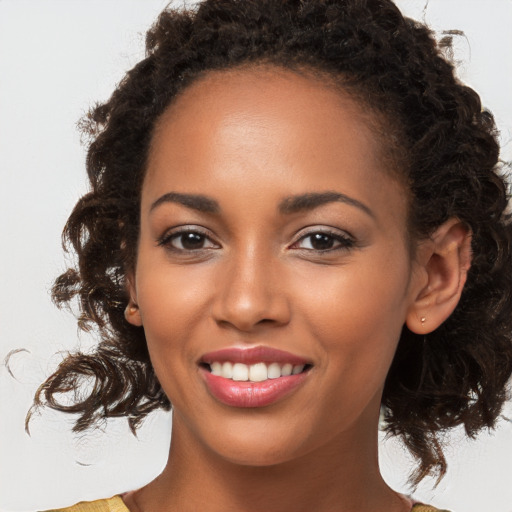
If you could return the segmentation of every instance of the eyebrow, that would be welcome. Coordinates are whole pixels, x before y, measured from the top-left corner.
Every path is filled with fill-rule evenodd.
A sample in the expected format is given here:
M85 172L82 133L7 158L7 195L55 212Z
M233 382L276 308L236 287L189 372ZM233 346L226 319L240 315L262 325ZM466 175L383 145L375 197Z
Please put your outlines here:
M334 202L341 202L356 207L364 212L371 217L375 219L375 216L371 209L361 202L342 193L331 191L325 191L327 192L312 193L308 193L285 198L279 205L279 211L284 214L291 214L314 209L323 205Z
M281 201L278 207L279 212L283 214L292 214L301 212L311 210L323 205L334 202L339 202L353 206L358 208L374 219L375 217L374 213L364 204L357 200L339 192L329 191L323 192L307 193L288 197ZM216 214L220 212L220 205L216 200L207 196L199 194L187 194L174 192L170 192L163 195L153 202L150 208L150 212L165 203L177 203L189 208L206 213Z
M189 208L202 212L215 214L220 212L220 207L217 201L209 197L198 194L186 194L174 192L170 192L163 195L153 202L150 208L150 212L159 206L165 203L177 203Z

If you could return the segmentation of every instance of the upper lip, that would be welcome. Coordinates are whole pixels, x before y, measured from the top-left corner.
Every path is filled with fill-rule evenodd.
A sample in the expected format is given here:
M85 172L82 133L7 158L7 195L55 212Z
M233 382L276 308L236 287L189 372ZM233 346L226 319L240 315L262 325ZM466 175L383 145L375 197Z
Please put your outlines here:
M199 363L226 362L241 363L249 365L259 363L271 363L275 362L283 364L289 363L295 365L301 365L312 364L307 360L294 354L285 351L264 346L246 347L248 348L232 347L226 348L206 353L200 358Z

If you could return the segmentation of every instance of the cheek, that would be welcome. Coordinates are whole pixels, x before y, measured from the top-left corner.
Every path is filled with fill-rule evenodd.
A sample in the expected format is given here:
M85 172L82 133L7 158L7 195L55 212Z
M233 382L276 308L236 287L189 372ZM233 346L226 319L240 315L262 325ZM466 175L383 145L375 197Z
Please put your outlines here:
M166 340L170 343L173 339L182 337L187 334L205 313L211 270L208 265L181 265L171 264L163 251L148 250L144 248L140 248L137 269L137 299L141 313L142 321L146 331L146 337Z
M188 362L194 362L190 352L190 344L191 334L198 322L204 308L199 305L205 289L201 289L200 280L191 279L187 272L169 272L169 265L148 256L142 250L138 258L137 278L137 298L151 361L157 376L167 394L172 394L168 386L178 381L171 376L181 373L179 368Z
M408 263L401 253L392 252L388 255L374 254L369 251L364 257L356 258L339 267L307 268L301 275L291 278L295 283L295 295L301 297L301 309L309 310L311 319L322 319L317 328L321 330L335 330L336 326L348 328L352 325L370 329L376 327L384 332L389 325L398 322L402 324L405 319L405 311L407 307L407 292L410 272ZM305 286L296 286L300 283L305 283Z
M369 387L381 386L391 364L405 319L407 307L407 289L409 274L407 261L398 255L393 264L385 265L376 258L368 258L368 264L341 267L334 272L325 272L307 280L311 284L301 292L300 306L305 328L318 339L318 354L325 366L336 369L332 378L349 379L354 386L359 386L366 379Z

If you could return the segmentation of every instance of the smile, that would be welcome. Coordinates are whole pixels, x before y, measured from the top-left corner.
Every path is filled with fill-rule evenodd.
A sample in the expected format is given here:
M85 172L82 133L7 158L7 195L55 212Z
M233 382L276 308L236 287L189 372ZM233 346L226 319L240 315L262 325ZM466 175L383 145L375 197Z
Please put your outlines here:
M204 355L199 362L200 371L209 392L214 398L226 405L245 408L265 407L283 399L300 387L307 377L312 366L311 362L290 353L266 347L253 347L244 349L236 348L225 349Z
M235 381L263 382L269 379L276 379L282 377L299 374L303 372L307 365L293 365L289 363L282 364L275 362L268 364L262 362L251 365L240 363L235 363L228 361L223 363L218 361L210 363L210 372L214 375Z

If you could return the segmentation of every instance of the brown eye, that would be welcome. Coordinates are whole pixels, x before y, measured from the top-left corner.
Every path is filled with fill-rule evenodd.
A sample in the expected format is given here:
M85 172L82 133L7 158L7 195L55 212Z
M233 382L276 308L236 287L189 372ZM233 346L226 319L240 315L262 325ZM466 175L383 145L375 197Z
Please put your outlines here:
M173 237L172 242L175 247L182 249L189 250L193 250L202 249L204 245L206 240L206 236L196 233L191 232L189 233L183 233Z
M353 241L350 239L339 234L335 234L326 232L314 232L302 237L295 245L299 248L319 252L323 252L340 249L347 249L353 246Z
M219 247L206 235L197 231L188 230L186 231L181 231L172 233L163 238L159 243L161 245L167 246L168 248L179 251L196 251L206 249L215 248Z
M321 233L317 233L310 236L310 244L313 249L318 250L325 250L332 249L334 246L336 241L332 236L325 234Z

